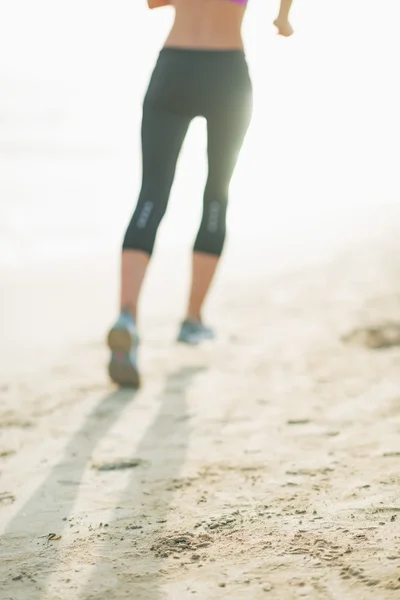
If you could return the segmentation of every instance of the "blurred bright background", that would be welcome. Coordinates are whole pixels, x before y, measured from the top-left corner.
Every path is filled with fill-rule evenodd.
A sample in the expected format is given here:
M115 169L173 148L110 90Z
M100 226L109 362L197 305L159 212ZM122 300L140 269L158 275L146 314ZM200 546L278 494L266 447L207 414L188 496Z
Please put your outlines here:
M10 267L30 261L45 261L117 250L136 201L141 173L139 134L142 98L155 60L171 22L172 10L147 11L145 0L68 0L14 0L0 3L0 265ZM399 0L297 0L292 14L296 35L289 40L277 38L272 24L279 1L251 0L245 24L245 41L255 89L255 116L231 187L230 239L273 236L288 240L296 231L323 238L346 219L358 219L370 206L399 203L399 118L400 94L398 82L400 47L398 31ZM191 243L200 219L202 189L206 175L204 123L200 120L193 123L183 150L169 211L160 231L159 244Z

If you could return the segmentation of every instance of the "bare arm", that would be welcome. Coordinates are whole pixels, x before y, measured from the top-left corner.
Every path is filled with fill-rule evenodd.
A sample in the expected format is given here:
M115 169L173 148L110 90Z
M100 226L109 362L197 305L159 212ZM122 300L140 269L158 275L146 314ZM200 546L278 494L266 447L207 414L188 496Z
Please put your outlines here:
M151 9L161 8L170 4L170 1L168 0L147 0L148 7Z
M289 21L289 17L292 4L293 0L281 0L280 4L280 8L278 18L282 20Z
M278 30L278 34L283 36L288 37L293 34L293 30L291 26L289 21L289 17L293 1L294 0L280 0L280 8L278 16L274 23Z

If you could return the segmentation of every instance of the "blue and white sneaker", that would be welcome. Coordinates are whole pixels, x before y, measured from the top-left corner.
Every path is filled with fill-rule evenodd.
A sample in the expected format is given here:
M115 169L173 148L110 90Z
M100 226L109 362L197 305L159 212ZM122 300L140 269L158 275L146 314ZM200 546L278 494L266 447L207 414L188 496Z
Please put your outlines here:
M200 322L194 321L187 318L181 325L180 330L178 334L177 341L191 345L197 345L206 340L211 340L215 338L215 333L211 328L207 327Z
M111 352L111 356L108 368L109 375L112 381L122 387L129 387L138 388L140 385L140 379L137 362L137 353L139 342L139 338L134 318L129 312L122 312L114 325L109 332L107 340Z

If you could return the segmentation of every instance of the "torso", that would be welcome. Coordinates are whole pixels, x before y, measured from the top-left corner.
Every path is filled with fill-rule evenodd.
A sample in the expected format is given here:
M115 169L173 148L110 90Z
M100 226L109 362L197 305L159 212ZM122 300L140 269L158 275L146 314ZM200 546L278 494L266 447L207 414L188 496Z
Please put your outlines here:
M175 17L173 25L164 46L200 49L215 49L219 50L238 49L243 49L243 43L241 31L247 3L243 0L170 0L170 4L175 8Z

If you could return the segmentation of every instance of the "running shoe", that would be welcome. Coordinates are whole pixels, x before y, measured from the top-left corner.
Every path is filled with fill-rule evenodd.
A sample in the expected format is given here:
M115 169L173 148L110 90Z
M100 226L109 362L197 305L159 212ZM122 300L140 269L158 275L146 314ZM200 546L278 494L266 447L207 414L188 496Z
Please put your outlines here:
M139 340L135 321L131 314L127 312L122 312L114 325L109 332L107 341L111 352L111 356L108 368L109 376L113 382L122 387L129 387L138 388L140 385L140 379L137 362L137 355Z

